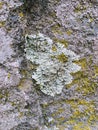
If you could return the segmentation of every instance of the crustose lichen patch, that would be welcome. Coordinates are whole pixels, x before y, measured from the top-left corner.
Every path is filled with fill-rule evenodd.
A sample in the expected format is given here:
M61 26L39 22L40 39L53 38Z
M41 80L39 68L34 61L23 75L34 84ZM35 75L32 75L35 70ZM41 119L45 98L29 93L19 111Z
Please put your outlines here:
M25 46L26 58L32 62L32 64L37 65L39 66L37 68L32 75L32 77L36 82L36 83L40 85L40 90L44 93L51 96L55 96L55 94L59 94L61 93L64 86L71 83L73 79L72 75L69 73L74 73L80 70L81 68L80 66L72 62L75 60L78 60L79 58L79 56L77 55L72 51L65 48L64 45L60 44L61 43L56 43L54 44L52 40L48 37L41 33L37 33L39 34L30 35L26 35L25 38L26 42Z

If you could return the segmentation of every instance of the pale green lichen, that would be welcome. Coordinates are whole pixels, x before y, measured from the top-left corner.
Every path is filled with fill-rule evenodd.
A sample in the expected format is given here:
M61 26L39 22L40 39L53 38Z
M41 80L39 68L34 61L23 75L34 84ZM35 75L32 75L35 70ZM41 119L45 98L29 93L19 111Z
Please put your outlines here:
M44 125L43 130L61 130L56 126L55 126L48 128L46 125L45 127Z
M79 56L78 56L72 51L65 48L64 45L60 44L61 43L56 43L54 44L52 40L44 35L40 33L39 33L35 35L26 35L25 39L26 39L25 51L26 53L26 58L32 62L34 64L38 65L35 72L32 74L32 78L36 81L36 83L40 85L40 90L44 93L48 95L53 96L56 94L60 94L61 93L64 86L71 83L73 79L72 75L69 73L74 73L80 70L82 68L74 63L73 62L74 60L78 60Z

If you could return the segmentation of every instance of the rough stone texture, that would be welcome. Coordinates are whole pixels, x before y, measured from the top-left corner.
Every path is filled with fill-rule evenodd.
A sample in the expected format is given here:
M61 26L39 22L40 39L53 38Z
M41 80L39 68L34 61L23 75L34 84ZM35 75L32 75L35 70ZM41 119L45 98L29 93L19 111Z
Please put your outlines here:
M41 9L42 4L39 9L35 2L35 4L31 9L31 13L25 11L23 4L20 0L0 0L0 130L57 130L98 130L98 0L49 0L48 2L47 9L43 11ZM24 38L26 34L37 34L35 33L40 32L46 35L52 39L54 43L60 42L66 47L74 52L80 56L80 60L75 62L77 65L81 66L81 70L75 74L71 74L74 78L73 82L65 87L63 89L61 94L54 97L48 96L42 93L38 87L32 79L32 74L36 68L31 62L26 59L24 49L24 45L25 41Z

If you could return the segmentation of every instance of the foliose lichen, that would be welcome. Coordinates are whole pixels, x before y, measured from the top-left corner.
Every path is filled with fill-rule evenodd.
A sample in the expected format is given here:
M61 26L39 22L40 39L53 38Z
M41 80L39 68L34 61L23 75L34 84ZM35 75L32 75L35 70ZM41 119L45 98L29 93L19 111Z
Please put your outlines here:
M32 75L32 77L36 82L36 84L40 85L40 90L44 93L51 96L55 96L55 94L59 94L61 93L64 86L71 83L73 79L71 73L74 73L80 70L81 68L80 66L72 62L75 60L75 61L79 59L79 56L78 56L72 51L65 48L64 45L63 45L59 43L53 43L53 41L48 37L41 33L37 33L39 34L30 35L26 35L25 38L26 42L25 46L26 58L32 62L33 64L38 66Z

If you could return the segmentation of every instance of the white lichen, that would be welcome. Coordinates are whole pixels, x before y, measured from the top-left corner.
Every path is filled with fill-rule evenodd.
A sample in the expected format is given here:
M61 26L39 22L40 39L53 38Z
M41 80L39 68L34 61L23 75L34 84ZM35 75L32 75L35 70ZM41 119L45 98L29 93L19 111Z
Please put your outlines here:
M36 82L36 83L40 85L40 90L44 93L48 95L53 96L56 94L60 94L61 93L64 86L71 83L73 79L72 75L69 73L74 73L80 70L82 68L74 63L73 62L74 60L78 60L79 56L78 56L72 51L65 48L64 45L63 45L59 43L53 43L53 41L48 37L40 33L39 33L35 35L26 35L25 39L26 39L25 51L26 53L26 58L32 62L33 64L38 65L37 69L36 70L32 75L32 77Z
M56 126L49 127L45 126L41 129L44 130L61 130Z

